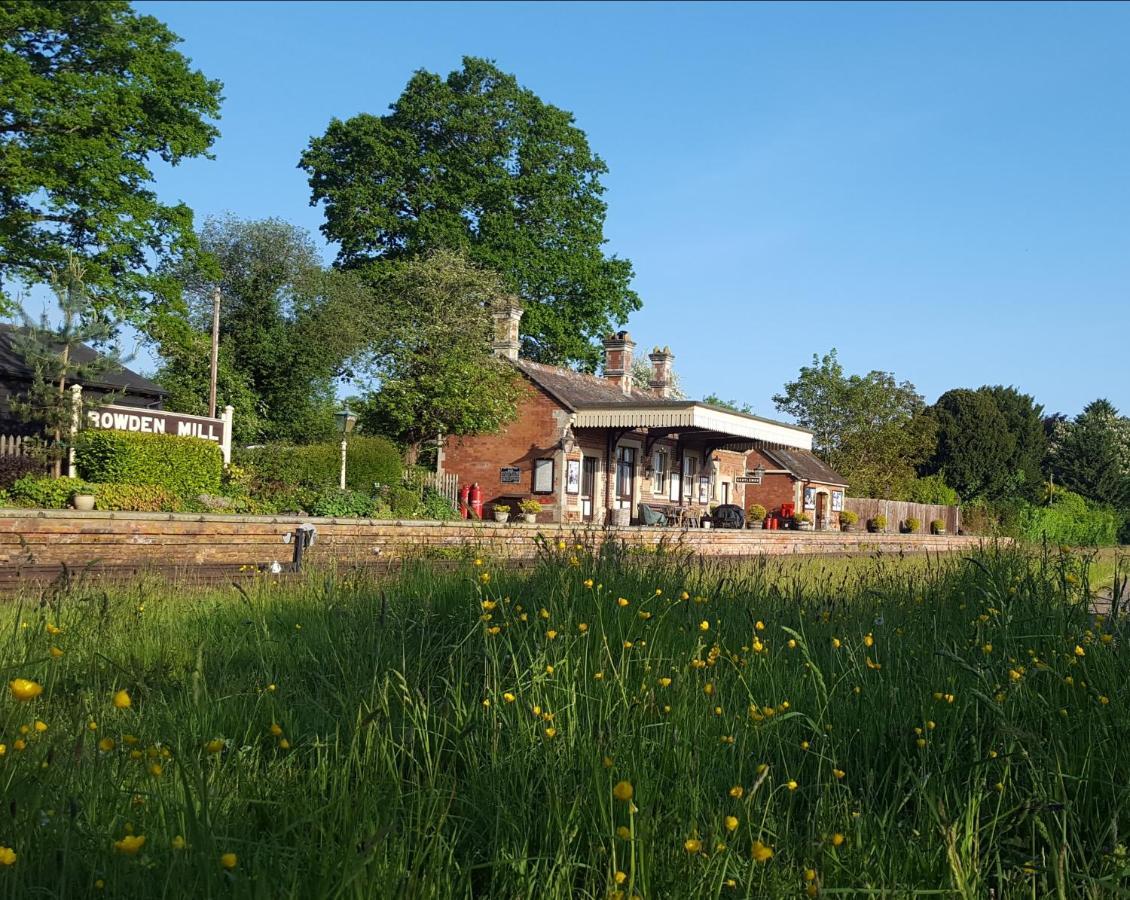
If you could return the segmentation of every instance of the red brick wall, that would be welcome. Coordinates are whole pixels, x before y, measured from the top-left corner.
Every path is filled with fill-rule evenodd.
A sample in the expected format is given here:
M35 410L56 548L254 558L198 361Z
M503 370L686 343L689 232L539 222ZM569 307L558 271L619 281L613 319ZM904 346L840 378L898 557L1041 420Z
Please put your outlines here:
M557 503L558 489L566 477L559 460L559 444L563 425L553 413L564 414L558 403L539 390L528 385L526 398L519 404L517 419L497 433L460 437L449 437L445 442L442 463L443 471L457 474L461 485L478 482L483 492L485 514L490 516L490 504L501 498L509 499L535 497L546 509L539 518L549 520ZM533 462L540 458L555 458L554 494L532 494ZM500 468L514 466L521 468L521 481L517 484L501 484ZM511 514L516 516L518 511L512 508Z

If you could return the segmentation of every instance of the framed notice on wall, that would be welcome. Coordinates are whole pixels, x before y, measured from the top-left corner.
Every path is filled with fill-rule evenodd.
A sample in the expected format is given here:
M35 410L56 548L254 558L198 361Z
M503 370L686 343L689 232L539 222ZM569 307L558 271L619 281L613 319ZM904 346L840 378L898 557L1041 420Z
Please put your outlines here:
M519 467L502 467L500 470L500 483L505 484L519 484L521 479L521 471Z
M577 494L580 490L580 460L567 460L567 475L566 492L572 494Z
M698 496L697 498L699 503L708 503L710 495L710 480L708 475L700 475L698 478Z
M551 493L553 490L554 476L554 461L551 459L537 459L534 463L533 492L537 493Z
M816 490L812 487L806 487L804 490L804 509L815 509L816 503Z
M834 512L839 512L843 511L844 497L844 491L833 491L831 495L831 510Z

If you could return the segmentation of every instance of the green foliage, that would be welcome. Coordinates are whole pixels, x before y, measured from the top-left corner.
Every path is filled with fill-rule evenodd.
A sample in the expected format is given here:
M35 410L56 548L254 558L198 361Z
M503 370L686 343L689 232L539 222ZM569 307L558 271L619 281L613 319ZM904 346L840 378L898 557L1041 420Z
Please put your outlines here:
M0 456L0 489L8 489L18 480L26 476L43 474L44 466L40 461L26 456Z
M716 394L712 393L703 398L702 402L711 405L735 412L747 414L752 414L753 410L750 404L731 400L724 400Z
M318 494L308 510L313 516L350 518L367 518L373 515L375 508L373 496L360 491L336 488L328 488Z
M382 493L391 510L392 517L400 519L412 519L420 517L423 505L421 492L412 486L404 485L392 485Z
M165 364L158 379L175 392L181 409L205 415L209 391L211 332L215 289L221 290L220 331L221 363L218 379L218 402L235 406L241 442L286 441L305 443L331 439L335 433L334 380L351 372L350 362L373 340L373 304L363 283L351 273L324 270L318 250L307 231L277 219L242 220L231 216L207 220L199 234L200 252L178 265L173 273L187 287L188 315L185 321L166 320L160 336Z
M931 530L936 534L944 532L946 527L946 522L942 519L933 519L931 522Z
M865 375L845 375L834 348L822 358L814 355L811 366L802 367L796 380L785 385L784 391L773 398L778 410L793 416L800 425L814 431L814 449L849 482L854 495L897 499L904 496L915 475L915 468L931 450L934 440L932 423L921 415L925 403L910 382L897 382L892 374L875 370Z
M518 504L519 511L525 514L539 514L542 510L542 506L540 502L533 498L520 500Z
M885 515L880 514L875 516L870 519L870 523L873 528L878 531L884 531L887 527L888 521Z
M204 493L216 493L220 489L223 466L222 455L218 444L203 439L165 434L143 434L117 431L88 429L81 433L76 448L76 464L81 476L91 481L141 485L159 485L178 497L189 498Z
M359 424L366 433L384 434L408 446L408 462L415 463L422 445L443 435L462 435L496 431L514 418L523 386L513 366L491 355L492 325L489 308L503 289L496 276L472 264L459 254L442 251L386 266L376 288L388 328L375 354L373 373L381 388L363 400L359 411Z
M844 509L839 514L839 520L841 524L853 525L858 522L859 518L858 514L853 511Z
M33 508L50 509L61 509L68 506L73 495L77 493L94 493L98 487L82 479L68 477L54 478L47 476L32 475L21 478L12 485L10 493L13 500L19 505Z
M767 514L766 508L760 504L753 504L748 508L747 515L752 520L764 520Z
M1117 543L1119 523L1116 513L1110 508L1089 501L1080 495L1064 490L1055 490L1046 505L1023 504L1016 516L1016 531L1020 537L1033 541L1045 541L1054 545L1083 546L1105 546Z
M926 504L955 506L960 504L960 498L957 492L947 484L941 474L934 474L913 479L909 484L906 494L906 499L912 502Z
M337 484L340 476L340 442L298 446L275 444L240 451L236 454L238 463L248 469L248 476L254 491L263 491L266 484L287 490L300 487L319 489ZM347 450L347 487L371 494L375 484L400 484L403 468L399 449L390 441L381 437L355 435L350 437Z
M221 85L189 67L189 61L174 48L179 39L154 17L139 15L123 0L53 3L13 0L0 6L0 168L0 283L43 281L73 252L81 258L96 305L143 326L176 294L176 284L154 273L154 262L175 258L193 245L190 210L184 205L161 205L152 189L151 160L172 164L206 154L219 132L207 119L219 114Z
M344 121L332 120L323 136L312 139L300 162L309 175L313 203L324 205L326 237L340 244L339 266L369 271L375 263L445 249L462 249L477 263L501 273L508 288L530 301L522 323L526 356L550 363L576 362L591 370L600 361L596 342L641 305L631 288L632 264L603 254L605 205L600 177L608 171L568 112L548 104L486 60L466 56L461 69L444 78L422 70L415 73L389 113L380 117L365 113Z
M96 502L96 509L103 510L141 512L151 512L166 511L171 512L182 511L184 507L182 499L176 494L163 486L155 484L100 484L94 487Z
M931 458L922 465L922 472L939 475L965 499L983 498L989 500L1038 496L1042 483L1040 465L1046 443L1042 429L1042 410L1029 396L1020 394L1014 389L997 386L975 390L957 389L945 392L926 413L936 424L937 444Z
M459 515L458 511L447 498L434 489L425 487L422 494L420 517L430 521L448 521L458 519Z
M1130 512L1130 418L1120 416L1117 409L1108 401L1101 399L1092 402L1070 422L1062 421L1054 425L1049 457L1050 469L1055 482L1098 503L1109 505Z
M921 520L915 517L908 517L905 522L907 533L917 533L921 528Z

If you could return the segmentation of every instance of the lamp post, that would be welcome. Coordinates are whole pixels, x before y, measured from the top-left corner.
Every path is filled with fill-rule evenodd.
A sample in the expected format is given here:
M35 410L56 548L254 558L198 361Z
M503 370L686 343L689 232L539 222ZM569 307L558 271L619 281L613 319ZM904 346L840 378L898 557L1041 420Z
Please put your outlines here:
M347 406L334 415L342 437L341 446L340 489L345 491L346 485L346 464L348 435L356 424L357 417Z

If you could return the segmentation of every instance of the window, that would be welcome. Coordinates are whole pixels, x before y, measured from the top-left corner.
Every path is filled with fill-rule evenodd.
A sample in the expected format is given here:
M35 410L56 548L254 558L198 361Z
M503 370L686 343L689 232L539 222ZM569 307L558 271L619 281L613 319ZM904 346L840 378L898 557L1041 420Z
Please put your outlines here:
M685 498L693 502L695 497L695 489L697 484L698 460L696 457L686 456L683 462L683 493Z
M653 494L662 496L667 491L668 468L668 452L663 449L656 451L653 456L652 490Z
M617 497L621 500L630 502L633 498L635 454L636 450L632 447L618 447L617 452Z
M552 493L554 488L554 463L552 459L537 459L534 463L533 491L537 493Z

